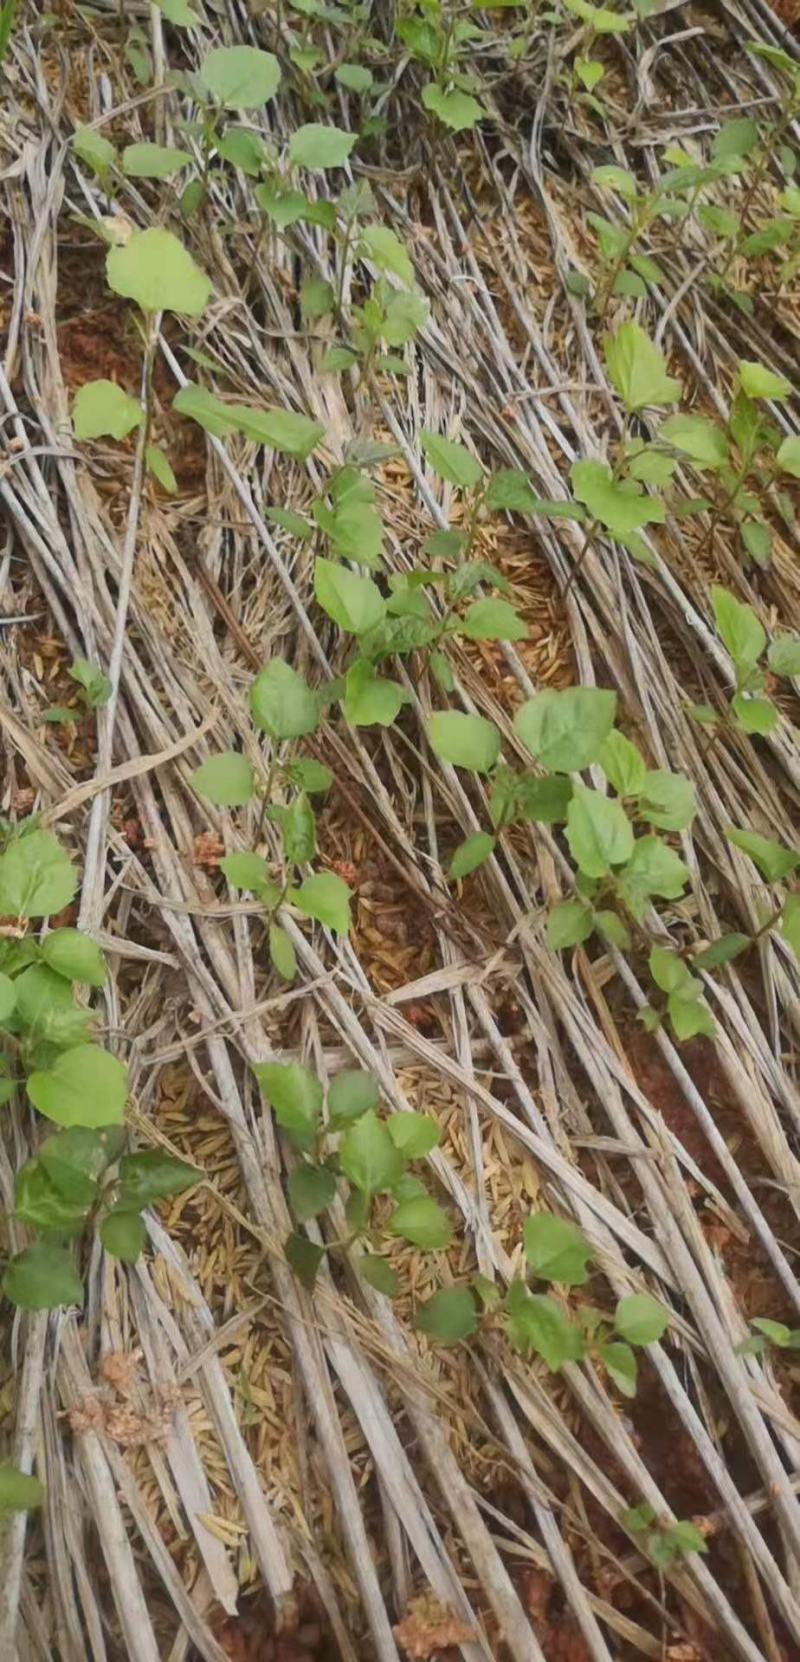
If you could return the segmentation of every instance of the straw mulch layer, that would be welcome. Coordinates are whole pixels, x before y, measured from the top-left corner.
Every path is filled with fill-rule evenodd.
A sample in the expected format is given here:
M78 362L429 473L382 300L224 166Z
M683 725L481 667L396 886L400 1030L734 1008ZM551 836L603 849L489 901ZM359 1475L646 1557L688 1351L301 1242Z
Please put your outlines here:
M216 292L197 329L165 323L155 372L155 432L178 476L173 499L147 481L132 499L133 445L73 446L68 409L76 386L105 375L137 393L140 344L126 307L106 290L96 221L113 213L147 225L164 205L148 182L119 183L110 199L67 144L76 123L99 120L116 143L181 141L174 97L142 97L113 6L89 12L57 0L53 24L23 6L5 70L0 268L3 329L0 593L1 813L47 811L86 872L77 918L107 951L112 981L102 1020L132 1068L131 1137L192 1159L205 1181L149 1219L149 1249L133 1269L92 1254L85 1311L8 1320L2 1353L0 1414L10 1453L46 1476L43 1513L9 1535L0 1654L38 1662L340 1662L444 1657L523 1662L792 1662L800 1656L800 1508L792 1352L737 1356L753 1315L797 1323L798 964L772 943L709 989L719 1036L680 1048L636 1024L646 973L584 949L555 958L544 945L545 908L562 894L564 866L546 827L513 833L499 858L456 888L443 878L453 847L479 822L476 782L440 768L425 748L421 720L438 696L420 669L405 664L412 700L391 732L326 726L319 743L337 778L320 818L321 865L345 875L357 897L349 942L292 924L302 975L289 991L270 972L259 908L231 898L218 859L256 837L256 811L227 816L196 797L189 774L209 751L248 741L247 693L254 669L279 653L315 680L341 649L312 599L309 555L263 518L270 503L305 510L320 474L238 440L216 441L170 411L187 343L214 360L226 395L304 410L324 422L331 466L355 436L390 439L399 455L376 469L389 569L406 570L433 527L460 508L418 462L419 427L465 435L490 466L524 466L541 496L562 497L573 458L600 454L614 431L614 407L583 311L562 284L567 264L590 270L597 253L586 213L615 211L590 182L592 166L614 159L647 178L669 144L702 145L724 116L775 96L775 77L743 50L751 36L776 40L781 28L759 3L665 6L627 38L601 41L607 119L566 98L548 32L533 30L528 57L492 81L492 118L473 135L432 145L407 75L367 168L380 216L406 240L431 311L408 381L379 385L374 404L317 370L326 344L301 327L296 290L309 270L330 278L328 241L312 227L265 240L245 175L218 173L210 214L181 228ZM482 529L479 554L502 570L530 633L516 648L467 643L452 654L465 705L495 719L513 751L512 713L533 688L593 682L618 688L623 725L651 761L693 777L700 811L685 848L694 891L668 918L690 940L753 924L760 894L723 837L731 821L794 842L800 777L796 699L789 693L777 738L755 745L731 732L712 743L687 720L686 704L726 693L728 662L709 630L708 580L719 577L774 625L800 627L796 547L778 526L772 567L759 572L701 521L657 527L650 566L609 544L585 554L574 524L493 517ZM285 1265L287 1152L254 1085L253 1061L301 1058L323 1075L357 1064L377 1073L389 1105L433 1114L442 1132L430 1174L457 1227L448 1253L394 1249L403 1294L392 1305L338 1269L307 1296ZM609 1310L622 1292L651 1290L674 1314L668 1342L649 1350L633 1402L593 1368L549 1373L511 1353L497 1329L469 1347L433 1348L413 1328L415 1306L436 1287L478 1270L504 1284L519 1266L522 1222L538 1206L575 1217L594 1248L588 1299ZM665 284L641 308L651 333L667 307L664 345L693 405L713 411L726 405L738 357L797 376L797 295L773 288L750 317L683 283L701 254L664 221L653 234ZM196 62L213 36L282 47L267 9L212 8L206 34L169 31L156 6L124 7L152 54L157 81ZM75 699L67 668L76 655L107 663L132 526L132 586L114 745L100 717L47 726L44 709ZM621 1511L641 1501L702 1528L709 1551L658 1573L618 1526ZM35 1130L21 1106L5 1121L0 1167L4 1203ZM291 88L259 120L286 131L304 119Z

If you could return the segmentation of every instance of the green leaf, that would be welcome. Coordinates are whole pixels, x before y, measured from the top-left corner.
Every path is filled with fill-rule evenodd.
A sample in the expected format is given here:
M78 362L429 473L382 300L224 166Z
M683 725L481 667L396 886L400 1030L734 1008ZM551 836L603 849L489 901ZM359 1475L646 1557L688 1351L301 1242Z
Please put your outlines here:
M506 1307L508 1336L512 1345L524 1353L534 1352L539 1355L551 1371L558 1371L565 1362L580 1359L583 1353L583 1337L579 1329L571 1323L557 1302L549 1295L531 1295L521 1282L513 1282L509 1290Z
M502 469L490 477L485 497L486 506L491 509L527 513L535 512L538 500L526 474L520 470L510 469Z
M783 908L780 919L780 930L796 955L800 958L800 895L795 894L788 897Z
M637 1366L635 1354L628 1344L614 1341L600 1341L596 1348L598 1358L604 1366L609 1376L625 1397L632 1398L636 1396Z
M482 717L454 711L436 712L426 723L427 737L434 754L442 761L483 774L491 770L498 758L501 742L500 734L494 724Z
M637 747L621 733L612 729L604 740L597 758L614 790L621 796L638 796L647 776L645 763Z
M3 1279L2 1288L4 1294L16 1307L31 1310L45 1310L71 1304L83 1305L84 1293L82 1283L76 1272L70 1250L57 1242L45 1239L37 1241L10 1260Z
M373 76L370 70L364 66L353 63L343 63L335 70L335 78L339 85L348 90L360 93L368 91L373 83Z
M661 1339L669 1326L669 1315L662 1305L647 1294L632 1294L621 1298L617 1305L615 1316L615 1330L630 1344L636 1346L646 1346Z
M800 478L800 437L789 437L782 442L776 454L776 461L779 467L785 472L796 478Z
M599 909L594 916L594 922L596 930L605 941L623 951L629 950L631 945L631 936L624 922L615 912L608 909Z
M625 538L649 523L664 523L666 516L665 506L660 498L639 494L638 487L615 481L608 466L602 462L588 460L573 463L570 469L570 477L575 497L616 537Z
M635 1507L627 1509L620 1515L620 1524L624 1529L633 1534L638 1534L649 1528L656 1520L657 1515L654 1508L648 1503L644 1502Z
M452 1227L448 1216L435 1200L426 1194L400 1201L388 1220L387 1229L392 1236L401 1238L423 1249L434 1250L446 1248L452 1239Z
M288 1064L270 1063L256 1064L253 1070L264 1096L273 1109L277 1121L293 1144L305 1152L310 1151L321 1123L323 1094L322 1086L315 1074L297 1061Z
M630 859L634 846L632 828L620 803L582 785L576 785L568 810L566 837L573 858L584 876L598 878L607 875L612 866L623 864Z
M290 899L304 915L320 923L341 935L347 935L351 926L350 911L351 891L346 883L334 873L314 873L297 889L292 891Z
M580 1230L574 1223L555 1214L541 1212L529 1216L524 1223L523 1238L526 1257L537 1277L549 1282L557 1282L569 1286L584 1285L590 1276L586 1266L592 1250Z
M414 281L414 268L404 245L396 234L390 227L378 224L363 226L360 234L358 250L360 256L369 260L381 271L390 272L399 278L406 286L411 287Z
M336 1195L336 1184L332 1173L324 1168L319 1168L308 1165L298 1165L290 1172L288 1180L288 1190L291 1207L298 1222L305 1222L318 1215L330 1205Z
M19 1220L34 1228L66 1235L80 1232L87 1216L88 1201L77 1202L62 1195L39 1160L31 1159L21 1168L16 1177L14 1213ZM94 1185L90 1198L94 1198Z
M9 976L0 971L0 1026L4 1025L12 1014L16 1004L16 991L14 983Z
M417 1330L442 1343L453 1344L461 1342L477 1331L478 1321L474 1297L470 1289L453 1287L439 1290L416 1310L414 1321Z
M231 407L205 388L189 381L174 397L172 406L173 410L195 421L207 431L217 437L225 437L239 431L238 422L231 415Z
M183 27L197 27L201 21L197 14L190 7L187 0L154 0L166 19L174 26Z
M400 1285L398 1277L386 1259L376 1254L367 1254L355 1259L356 1268L366 1282L375 1290L391 1298L397 1295Z
M588 0L565 0L567 9L589 25L592 31L597 34L611 34L629 32L634 19L631 13L621 13L590 4Z
M384 1121L380 1120L373 1109L369 1109L348 1127L342 1139L339 1150L339 1161L342 1172L357 1189L367 1195L392 1188L402 1173L404 1161L394 1142Z
M695 968L707 971L720 967L732 961L749 948L752 943L752 937L736 932L721 936L706 948L693 956L692 963Z
M165 453L158 445L146 445L145 458L147 469L161 486L168 494L175 494L179 488L176 477Z
M708 1548L702 1532L690 1520L681 1520L671 1527L667 1533L675 1549L681 1553L697 1552L701 1554L707 1554Z
M590 937L594 930L595 924L592 908L583 901L572 899L557 904L551 911L547 920L547 941L552 950L557 951L581 944Z
M291 864L302 864L312 861L316 853L316 824L313 810L305 793L301 793L288 805L273 806L267 810L267 817L281 827L284 859Z
M547 690L537 694L520 708L514 720L515 729L530 752L547 768L558 773L579 771L599 759L604 742L612 727L616 708L616 694L610 691L580 687L559 691Z
M519 777L509 769L499 768L494 776L490 798L490 810L494 825L530 820L549 824L565 822L569 803L572 795L572 782L566 777L554 775L545 778Z
M491 856L497 841L490 833L478 832L468 837L457 847L451 859L448 871L449 877L453 880L463 879L481 866Z
M682 992L677 992L668 996L667 1004L669 1017L676 1036L679 1040L684 1041L699 1035L713 1036L716 1030L711 1012L702 1000L696 996L684 996Z
M126 1263L134 1263L140 1255L146 1243L147 1233L144 1221L139 1213L122 1207L113 1207L100 1222L99 1234L102 1245L108 1253Z
M333 774L329 768L312 758L301 758L288 764L287 771L289 778L309 795L324 794L330 789L333 783Z
M591 92L605 75L605 68L599 61L575 59L574 64L575 74L586 91Z
M85 659L79 658L72 663L68 671L69 676L83 688L87 701L92 708L103 706L108 702L112 691L112 682L102 671Z
M26 834L16 836L0 856L0 916L28 918L49 916L64 909L72 900L78 885L78 871L63 851L55 836L47 831L35 830Z
M87 126L77 128L73 136L73 145L76 153L96 174L101 174L113 166L116 160L116 152L114 146L99 131Z
M331 1128L338 1129L362 1117L366 1112L377 1108L380 1097L379 1085L372 1075L358 1070L343 1070L331 1080L328 1091L328 1111Z
M423 452L428 463L439 476L456 487L468 489L480 483L484 476L482 466L464 446L423 428L420 435Z
M688 995L699 996L700 986L681 957L677 953L659 945L655 945L651 949L648 960L649 970L656 985L668 994L677 991L683 991Z
M756 361L740 360L738 366L740 383L745 394L752 399L784 399L790 396L792 391L791 383L783 377L774 373Z
M257 186L254 192L256 200L269 219L282 230L298 222L309 218L311 204L306 196L297 190L286 189L264 183Z
M276 525L286 530L304 542L310 541L314 534L314 527L307 519L292 510L271 507L265 511L265 517L268 522Z
M785 1324L773 1321L767 1318L752 1318L751 1325L779 1348L790 1348L791 1340L791 1331Z
M638 186L635 177L628 171L616 165L603 165L592 168L591 180L600 187L614 190L625 199L634 200L638 193Z
M467 597L475 591L481 583L507 591L509 586L502 574L495 566L483 561L463 561L453 572L449 573L446 581L448 598L453 601ZM459 550L455 548L452 557L457 559ZM439 550L446 558L450 557L445 550ZM435 555L437 550L431 547L429 551ZM433 543L434 539L430 538L429 543Z
M288 157L291 164L305 167L314 172L341 166L345 163L357 141L358 135L332 126L316 124L309 124L300 127L292 134L289 145Z
M277 973L287 982L291 982L295 979L297 968L297 962L295 948L286 931L279 925L275 923L270 923L268 937L270 960Z
M733 660L740 677L754 668L767 644L766 632L752 608L736 599L729 591L719 585L712 585L711 593L713 610L719 634Z
M767 662L773 673L780 676L793 676L800 675L800 636L783 636L771 643L767 655Z
M252 766L245 756L237 752L224 752L205 761L191 774L191 784L198 793L217 805L230 807L244 805L254 792L254 778Z
M430 654L429 667L434 680L441 690L449 693L455 690L455 679L447 658L441 651L434 651Z
M795 870L800 861L800 854L786 848L776 842L748 829L730 828L725 833L728 841L748 855L768 882L773 883L778 882Z
M76 394L73 405L73 423L76 439L83 440L106 436L122 441L141 421L142 413L140 403L112 381L102 379L83 384Z
M204 311L212 293L212 284L177 238L160 226L132 233L126 244L110 249L106 261L106 278L113 292L134 301L146 312L170 311L197 318Z
M646 772L639 793L639 809L645 819L660 829L677 831L687 828L691 823L696 812L696 796L694 784L683 775L655 770Z
M54 1187L65 1200L85 1208L95 1199L98 1178L104 1167L114 1156L117 1151L112 1139L122 1133L106 1132L100 1133L80 1127L75 1127L47 1137L39 1146L38 1161L45 1171Z
M127 177L165 179L184 169L192 163L191 155L177 148L165 147L148 142L127 146L122 153L122 170Z
M740 536L745 550L754 561L762 566L768 565L772 550L772 534L770 528L766 522L754 517L739 524Z
M84 934L74 928L63 928L50 933L42 944L42 958L50 969L69 980L100 987L105 983L105 965L101 949Z
M219 156L250 177L258 178L267 156L264 144L257 134L244 127L229 126L225 133L217 137L216 145Z
M124 1155L119 1164L119 1180L121 1188L121 1201L126 1209L140 1209L150 1205L156 1200L181 1193L202 1181L202 1172L189 1163L167 1154L158 1148Z
M302 675L282 659L273 659L256 677L250 690L250 709L255 725L276 740L294 739L314 732L319 720L319 701L317 696L307 685Z
M333 310L335 303L335 297L333 287L327 280L317 277L307 280L301 287L300 298L301 317L305 320L312 320L325 316Z
M474 640L497 640L515 641L527 638L528 630L515 608L503 600L479 599L472 603L458 625L459 631Z
M92 1019L92 1013L75 1005L71 988L66 981L43 964L36 964L24 970L16 981L16 1016L27 1036L65 1049L86 1039L86 1027Z
M38 1479L10 1465L0 1465L0 1514L12 1512L27 1511L38 1507L42 1504L45 1493L44 1487Z
M287 1237L284 1246L285 1258L303 1286L309 1291L313 1291L319 1269L324 1258L326 1249L299 1233L294 1232Z
M424 108L435 115L446 126L455 133L473 128L485 115L485 111L475 98L464 92L456 90L445 91L434 83L429 83L422 89L421 100Z
M395 291L385 303L383 320L380 325L380 337L387 345L399 347L411 340L426 323L430 314L429 306L422 296L415 292Z
M228 415L245 436L258 443L300 460L306 459L319 444L324 435L324 429L321 424L303 415L288 410L270 409L257 409L244 405L231 405L226 407Z
M711 149L712 156L717 160L732 157L746 157L759 142L759 130L756 122L750 117L742 117L729 121L723 125L713 139Z
M272 98L280 86L281 72L277 58L271 54L247 45L214 48L205 56L200 67L200 79L207 92L227 109L259 109Z
M677 465L676 459L663 453L656 444L645 449L636 449L629 459L627 472L629 478L653 486L657 489L666 489L670 484Z
M257 893L263 885L269 881L269 870L266 860L261 856L248 852L243 852L225 856L220 861L220 868L232 886Z
M620 325L613 335L605 338L605 358L611 381L626 407L631 412L675 402L681 395L680 382L667 375L665 356L638 324L629 321Z
M342 702L345 717L352 725L362 727L377 725L388 727L393 723L408 698L406 691L399 684L376 677L372 664L364 660L357 660L348 671L345 680L345 694Z
M779 722L779 711L769 699L749 696L741 693L734 696L731 707L739 728L746 733L763 735L772 731Z
M314 566L314 592L319 605L339 627L349 633L361 635L381 621L385 615L385 603L377 586L371 578L360 576L319 556Z
M39 1113L61 1125L94 1128L121 1123L128 1091L127 1069L118 1059L99 1047L80 1043L57 1057L51 1068L32 1072L27 1081L28 1095Z
M654 895L667 899L677 899L682 895L690 875L688 868L673 849L656 836L647 836L636 839L632 855L619 879L620 893L636 918L642 918L649 897Z
M424 1114L409 1111L395 1114L387 1121L389 1134L395 1146L407 1161L424 1157L440 1142L440 1130L435 1121Z

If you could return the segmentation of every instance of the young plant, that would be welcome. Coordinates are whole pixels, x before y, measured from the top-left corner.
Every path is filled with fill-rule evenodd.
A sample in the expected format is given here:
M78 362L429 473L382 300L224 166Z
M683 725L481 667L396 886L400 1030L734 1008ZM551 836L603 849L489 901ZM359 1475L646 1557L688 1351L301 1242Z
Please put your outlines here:
M324 1257L343 1255L370 1286L392 1298L399 1290L397 1276L380 1249L398 1238L430 1251L449 1246L453 1230L445 1211L408 1167L431 1151L439 1141L438 1126L427 1116L412 1112L380 1116L380 1089L371 1074L349 1069L333 1077L326 1094L318 1077L300 1063L265 1063L254 1068L262 1092L297 1157L288 1177L289 1204L299 1225L325 1212L339 1194L343 1195L347 1234L323 1245L294 1230L285 1243L286 1258L306 1287L312 1288Z
M410 15L400 18L395 25L395 34L411 55L431 77L422 88L421 101L424 108L449 130L456 133L474 128L487 113L475 95L480 89L480 80L463 66L464 49L483 38L483 31L474 23L459 15L454 0L423 0Z
M755 1331L737 1347L737 1353L743 1356L760 1355L772 1346L781 1350L800 1350L800 1329L791 1329L783 1323L766 1318L751 1318L750 1325Z
M677 1560L691 1553L706 1554L708 1550L703 1532L691 1521L686 1520L660 1525L654 1508L648 1503L642 1503L623 1512L620 1517L621 1526L635 1538L641 1549L659 1570L669 1570Z
M80 698L86 711L92 711L100 708L106 704L111 696L112 686L108 676L85 659L78 659L73 662L68 671L70 678L78 684ZM76 710L68 706L50 706L43 713L42 719L49 723L60 723L76 721Z
M47 1309L83 1299L72 1243L97 1224L102 1243L113 1255L132 1261L146 1238L140 1210L159 1195L174 1193L198 1180L194 1168L156 1153L121 1155L128 1072L121 1061L93 1040L94 1012L76 997L76 988L101 988L106 977L102 953L91 939L72 926L57 927L37 940L29 926L64 910L74 898L79 875L55 837L32 821L3 831L0 858L0 915L8 920L0 945L0 1105L22 1089L39 1114L62 1129L42 1140L35 1154L16 1174L14 1218L36 1232L34 1242L9 1260L1 1287L11 1302L25 1309Z
M536 1355L550 1371L557 1372L566 1362L594 1361L626 1397L635 1397L637 1381L637 1351L662 1338L668 1326L668 1313L647 1294L627 1295L618 1300L613 1317L592 1306L569 1303L573 1288L586 1285L591 1248L579 1228L569 1220L544 1211L528 1217L522 1230L527 1276L513 1281L504 1297L483 1275L474 1277L470 1285L440 1290L418 1309L414 1323L420 1331L442 1343L458 1343L473 1335L483 1324L489 1331L499 1325L512 1347L527 1356ZM562 1292L530 1292L528 1278L560 1288Z
M351 890L336 873L314 871L303 877L316 855L316 824L311 797L328 791L333 781L331 771L316 759L296 757L291 749L278 756L277 747L311 735L318 726L321 710L320 699L296 670L277 658L261 671L251 686L250 707L255 727L270 738L273 754L259 775L241 752L227 752L210 757L191 776L197 792L220 807L242 807L258 796L262 824L265 819L278 826L283 855L277 874L265 857L256 852L232 853L219 862L231 886L251 892L264 906L268 920L270 957L278 975L291 982L296 974L296 958L292 941L277 917L284 902L293 905L304 916L319 922L341 935L349 931Z
M690 714L703 725L721 727L728 725L748 735L764 735L770 733L779 722L779 712L765 692L768 684L767 670L774 676L800 676L800 637L782 636L768 646L766 632L753 609L719 585L713 585L711 591L712 604L719 636L732 658L735 674L735 690L727 715L721 715L704 705L690 707ZM766 651L766 669L761 664Z

